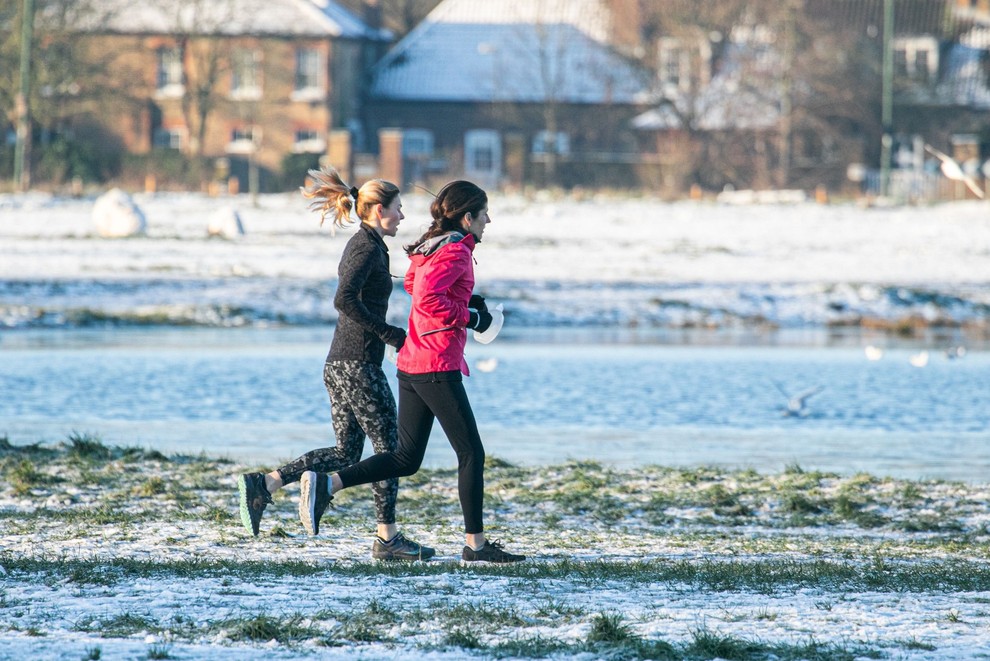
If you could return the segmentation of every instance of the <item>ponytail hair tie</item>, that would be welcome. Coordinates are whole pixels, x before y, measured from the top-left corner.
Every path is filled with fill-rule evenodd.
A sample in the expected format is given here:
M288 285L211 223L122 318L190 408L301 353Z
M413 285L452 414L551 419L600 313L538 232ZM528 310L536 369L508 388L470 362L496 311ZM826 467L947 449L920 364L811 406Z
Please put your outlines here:
M359 193L359 189L356 187L351 187L349 191L349 194L356 200L357 200Z

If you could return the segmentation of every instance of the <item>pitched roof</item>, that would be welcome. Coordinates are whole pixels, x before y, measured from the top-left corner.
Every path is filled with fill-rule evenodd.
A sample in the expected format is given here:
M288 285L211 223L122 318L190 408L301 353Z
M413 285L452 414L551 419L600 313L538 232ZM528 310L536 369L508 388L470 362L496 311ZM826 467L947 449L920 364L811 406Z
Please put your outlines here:
M611 16L603 0L445 0L376 65L371 90L373 98L398 100L486 102L640 103L646 99L648 77L636 66L619 55L607 44Z
M194 34L332 37L346 39L372 39L387 40L391 38L389 31L373 29L344 7L332 0L192 0L93 0L92 10L79 15L72 25L75 29L88 32L131 34L170 34L180 32Z

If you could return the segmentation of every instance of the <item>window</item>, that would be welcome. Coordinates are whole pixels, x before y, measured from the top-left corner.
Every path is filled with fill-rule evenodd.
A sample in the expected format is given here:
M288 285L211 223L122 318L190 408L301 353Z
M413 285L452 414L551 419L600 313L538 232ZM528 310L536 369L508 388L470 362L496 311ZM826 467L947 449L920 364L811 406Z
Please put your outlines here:
M424 129L408 129L403 132L403 143L402 148L404 157L411 158L428 158L432 156L434 152L434 137L431 131Z
M261 132L259 127L253 126L243 126L232 129L231 138L225 149L229 153L249 154L255 152L261 140Z
M501 141L497 130L469 130L465 135L465 170L468 175L481 178L495 178L501 173Z
M894 66L895 74L916 81L925 83L934 81L937 75L938 67L938 41L933 37L910 37L896 39L894 45Z
M317 130L309 129L297 129L294 135L294 143L292 149L293 153L323 153L326 149L326 141L322 138Z
M533 137L532 154L557 154L561 155L570 153L569 136L563 132L552 132L543 130L539 132Z
M239 50L234 52L232 59L231 98L238 100L256 100L261 98L261 86L260 67L261 53L256 50Z
M323 65L320 51L312 48L299 48L296 53L295 84L292 99L298 101L318 101L325 96L323 88L324 84Z
M688 89L690 85L690 53L684 48L679 40L667 38L659 40L658 49L658 68L659 82L665 94L671 94Z
M161 127L154 129L152 135L152 145L154 148L177 149L181 149L185 135L184 129L178 128L166 128Z
M182 60L180 49L173 47L161 47L156 51L157 59L156 88L158 96L180 96L184 93Z

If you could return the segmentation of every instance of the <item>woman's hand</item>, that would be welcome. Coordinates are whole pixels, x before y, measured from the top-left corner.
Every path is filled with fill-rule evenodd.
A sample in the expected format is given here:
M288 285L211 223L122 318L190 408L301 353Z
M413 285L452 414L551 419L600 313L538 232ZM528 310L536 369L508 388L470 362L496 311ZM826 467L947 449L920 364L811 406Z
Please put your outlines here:
M488 308L486 303L485 298L477 294L472 294L469 300L468 307L479 311L483 311L487 312Z
M492 315L485 309L476 312L472 311L467 327L481 333L485 332L491 325L493 321Z

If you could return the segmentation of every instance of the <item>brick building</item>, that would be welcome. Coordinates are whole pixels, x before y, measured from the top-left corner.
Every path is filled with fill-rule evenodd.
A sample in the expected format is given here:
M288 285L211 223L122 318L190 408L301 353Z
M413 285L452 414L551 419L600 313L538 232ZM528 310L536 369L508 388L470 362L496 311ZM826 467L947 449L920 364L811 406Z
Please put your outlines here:
M108 61L109 77L120 85L116 101L99 120L130 154L147 154L157 150L176 150L188 156L200 156L243 176L247 162L258 166L263 175L278 173L288 154L326 154L331 131L345 128L360 134L363 95L366 87L363 74L387 44L392 35L374 26L373 12L369 23L331 0L217 0L207 3L190 0L145 0L139 4L120 0L99 0L99 12L91 14L76 29L92 53L113 53Z

